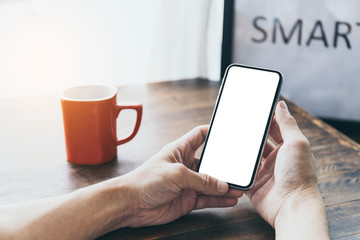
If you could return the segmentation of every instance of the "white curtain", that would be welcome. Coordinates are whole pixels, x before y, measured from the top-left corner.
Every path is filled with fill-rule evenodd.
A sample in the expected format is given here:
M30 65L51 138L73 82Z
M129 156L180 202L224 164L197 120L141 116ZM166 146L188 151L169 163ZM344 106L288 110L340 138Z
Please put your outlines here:
M201 77L212 80L219 80L220 76L223 12L224 1L214 0L163 0L161 3L159 17L150 64L150 80L154 81L167 79L172 80Z
M24 0L22 1L0 1L0 98L4 98L58 92L69 86L84 84L107 84L118 85L137 84L152 81L162 81L202 77L214 80L219 80L220 71L223 1L209 0L91 0Z

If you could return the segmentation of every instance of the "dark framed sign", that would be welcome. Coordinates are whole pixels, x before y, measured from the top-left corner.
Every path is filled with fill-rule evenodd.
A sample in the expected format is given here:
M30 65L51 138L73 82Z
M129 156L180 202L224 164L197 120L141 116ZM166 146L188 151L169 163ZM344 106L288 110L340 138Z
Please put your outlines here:
M225 0L224 7L224 19L222 65L222 73L226 65L234 62L244 64L276 69L282 71L285 79L282 94L313 114L326 119L355 122L360 122L360 69L359 65L360 49L360 16L357 11L360 7L360 2L356 0L346 0L341 2L334 0L321 0L317 1L307 0L287 1L273 0L269 1L261 0Z

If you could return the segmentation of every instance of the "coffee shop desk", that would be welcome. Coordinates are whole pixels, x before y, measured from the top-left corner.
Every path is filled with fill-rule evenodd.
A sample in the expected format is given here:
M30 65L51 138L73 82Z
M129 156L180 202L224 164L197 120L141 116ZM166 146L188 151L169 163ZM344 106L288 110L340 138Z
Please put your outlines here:
M66 158L59 94L7 99L0 100L0 204L15 203L67 193L110 178L125 174L138 166L169 142L175 140L197 125L209 123L219 87L218 84L203 80L185 80L181 81L119 87L118 101L137 101L143 103L144 108L143 119L138 135L130 142L118 147L118 158L108 163L97 167L78 166L67 163ZM320 190L325 202L329 224L331 239L360 239L360 145L291 102L288 102L289 108L303 132L310 140L312 151L315 156ZM136 229L126 228L109 233L99 239L155 239L159 238L182 239L274 239L274 231L254 210L246 197L242 197L234 208L218 209L210 209L195 211L171 223L163 225ZM118 136L126 135L131 129L136 115L131 111L121 113L118 122Z

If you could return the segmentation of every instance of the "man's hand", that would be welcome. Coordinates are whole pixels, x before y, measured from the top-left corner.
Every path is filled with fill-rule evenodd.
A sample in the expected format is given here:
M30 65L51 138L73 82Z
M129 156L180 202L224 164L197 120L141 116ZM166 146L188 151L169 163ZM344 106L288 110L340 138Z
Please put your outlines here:
M131 189L133 216L129 222L131 227L150 225L156 225L166 223L176 219L186 214L192 210L210 207L229 207L237 204L237 199L242 195L242 191L230 189L226 183L205 174L201 174L196 172L199 161L195 156L196 150L203 144L208 130L208 126L201 126L194 129L184 136L177 140L167 145L159 152L137 169L126 176L129 183L133 185Z
M290 114L284 101L280 101L277 106L275 114L269 134L273 141L268 141L264 151L262 161L253 188L246 193L253 205L261 216L271 225L275 228L278 237L297 239L295 238L309 239L307 234L317 239L328 239L328 233L326 215L323 202L317 186L317 180L313 166L313 158L310 152L310 147L309 142L301 132L295 120ZM317 228L317 235L307 227L313 228Z

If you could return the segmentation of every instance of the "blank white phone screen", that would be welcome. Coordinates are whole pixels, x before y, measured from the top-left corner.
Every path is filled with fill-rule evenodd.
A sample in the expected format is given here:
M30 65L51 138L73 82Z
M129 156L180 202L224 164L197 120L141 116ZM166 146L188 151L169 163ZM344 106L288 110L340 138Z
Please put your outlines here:
M211 128L203 154L199 171L224 181L244 187L250 184L266 128L280 79L279 73L235 66L231 66L226 77L221 96L218 100L218 106L215 114L213 114L213 120Z

